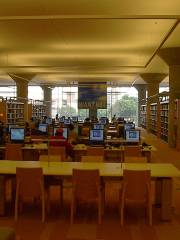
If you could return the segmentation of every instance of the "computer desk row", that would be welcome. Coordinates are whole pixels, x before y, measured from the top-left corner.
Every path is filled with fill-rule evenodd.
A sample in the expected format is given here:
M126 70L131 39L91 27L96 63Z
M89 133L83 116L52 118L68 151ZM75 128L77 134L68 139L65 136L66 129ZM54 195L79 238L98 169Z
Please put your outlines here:
M26 144L22 147L23 153L23 159L26 160L38 160L40 154L47 154L48 148L48 144L46 143L36 143L32 144ZM119 162L124 161L124 159L125 147L122 145L118 147L108 146L104 148L104 157L106 161L112 161ZM87 151L88 145L80 144L76 144L78 145L74 145L73 150L73 161L79 161L81 160L81 156L86 155ZM142 148L140 144L142 156L146 156L147 158L147 162L151 162L151 152L153 151L157 151L157 149L153 146L143 146ZM2 146L1 145L0 150L5 151L6 146Z
M99 169L101 179L102 178L107 180L105 181L112 180L120 181L123 177L123 169L138 170L144 170L149 169L151 172L151 178L156 181L155 201L156 205L161 207L161 220L170 220L172 211L172 181L173 177L180 177L180 172L173 164L163 163L144 163L140 164L124 163L96 163L74 162L53 162L21 161L16 161L0 160L0 187L1 191L0 198L0 215L5 215L5 177L8 175L14 176L16 173L16 167L42 167L44 176L60 176L64 179L72 177L72 172L73 168L80 169Z

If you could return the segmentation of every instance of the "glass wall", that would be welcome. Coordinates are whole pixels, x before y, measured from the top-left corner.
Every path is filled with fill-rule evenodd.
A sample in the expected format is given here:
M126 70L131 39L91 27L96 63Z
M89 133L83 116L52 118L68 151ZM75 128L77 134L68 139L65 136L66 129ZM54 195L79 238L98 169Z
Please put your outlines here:
M55 87L52 91L52 117L56 117L54 116L58 113L61 116L67 116L65 117L73 116L77 116L78 114L78 87L74 86L68 86L66 87Z
M133 87L108 87L107 90L107 117L108 117L110 121L115 114L117 118L118 117L124 117L126 120L133 121L137 124L138 118L138 94L137 90Z
M43 100L44 98L44 96L42 88L39 86L28 86L28 99L39 100Z
M0 89L0 96L3 97L9 97L7 98L12 97L16 97L16 85L11 85L13 86L1 86Z

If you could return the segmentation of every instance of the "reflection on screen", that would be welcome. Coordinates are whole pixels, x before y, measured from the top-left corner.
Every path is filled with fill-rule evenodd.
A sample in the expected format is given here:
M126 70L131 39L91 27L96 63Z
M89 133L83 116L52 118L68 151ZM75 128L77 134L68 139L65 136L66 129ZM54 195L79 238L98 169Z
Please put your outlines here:
M140 131L138 130L126 130L126 140L129 141L133 141L137 142L140 141Z
M98 130L100 129L97 130L93 129L95 130L90 130L90 141L103 141L104 139L104 137L103 132L104 134L103 130Z
M64 122L65 125L67 125L71 124L71 120L69 119L65 119Z
M44 133L48 132L47 131L47 124L39 124L39 126L38 130Z
M25 133L24 128L11 128L10 137L12 142L13 141L24 141Z

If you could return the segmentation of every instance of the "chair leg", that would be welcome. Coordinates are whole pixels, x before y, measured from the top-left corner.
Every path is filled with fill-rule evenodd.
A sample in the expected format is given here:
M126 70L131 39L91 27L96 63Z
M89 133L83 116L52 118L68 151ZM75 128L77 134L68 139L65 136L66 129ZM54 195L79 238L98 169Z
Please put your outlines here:
M43 193L42 198L42 221L44 224L45 220L45 198Z
M120 214L121 222L121 226L123 226L124 222L124 205L121 205L120 208Z
M149 225L152 226L152 205L150 203L148 208L149 210Z
M102 211L101 198L98 202L98 224L102 225L100 224L102 224Z
M75 207L74 198L71 202L71 214L70 221L72 225L74 222L74 213Z
M63 206L63 183L61 183L60 186L60 201L62 208Z
M19 220L18 219L18 209L19 197L17 192L16 191L15 204L15 221Z

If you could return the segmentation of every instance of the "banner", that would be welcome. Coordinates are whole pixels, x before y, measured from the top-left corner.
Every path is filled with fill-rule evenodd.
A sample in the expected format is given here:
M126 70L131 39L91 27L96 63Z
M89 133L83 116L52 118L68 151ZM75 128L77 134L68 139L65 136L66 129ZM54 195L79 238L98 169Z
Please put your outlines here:
M107 87L106 83L101 82L99 83L79 83L78 86L78 108L81 109L93 109L91 108L100 109L106 109L107 107Z

